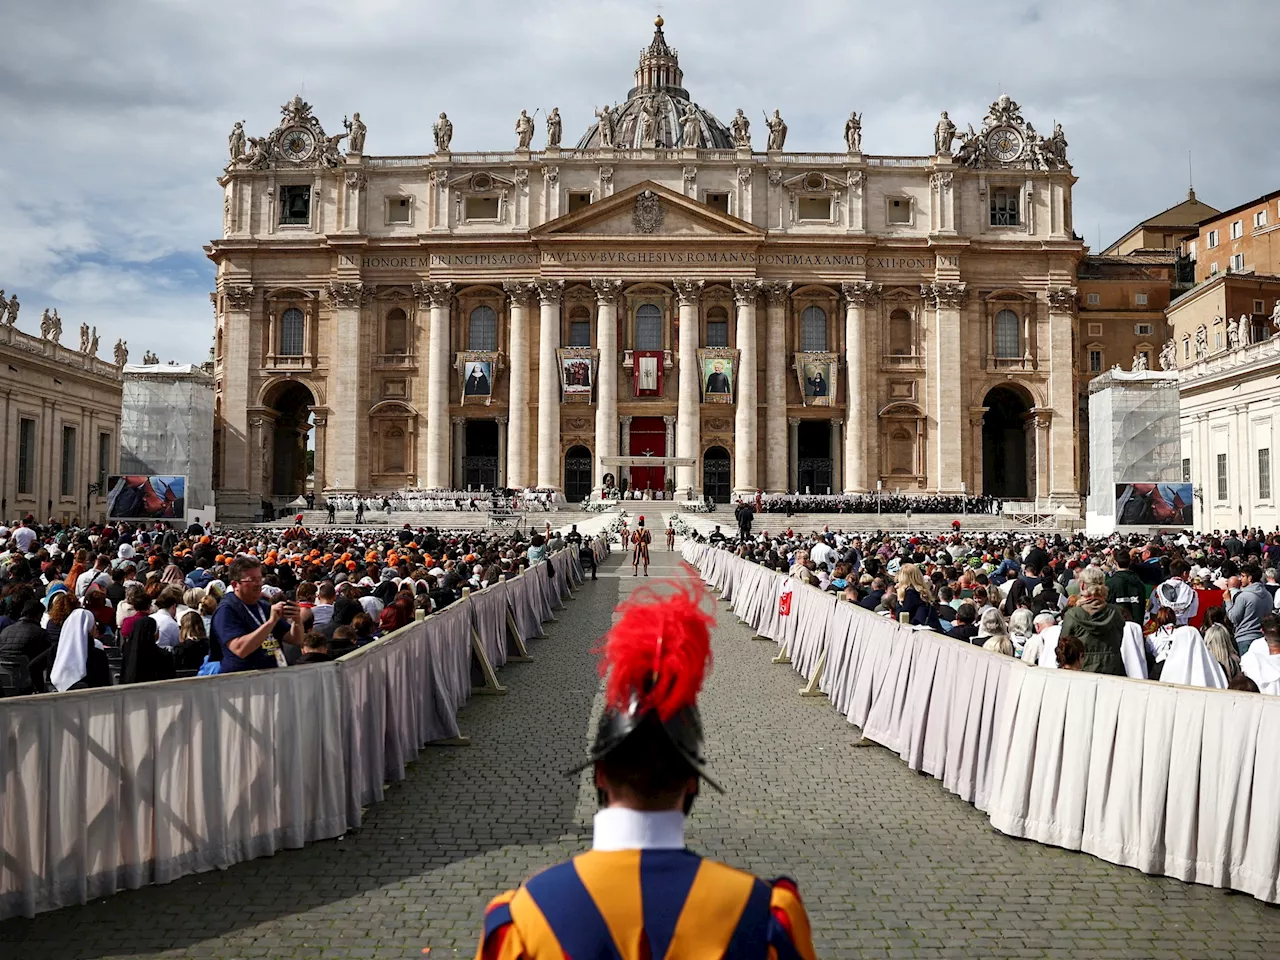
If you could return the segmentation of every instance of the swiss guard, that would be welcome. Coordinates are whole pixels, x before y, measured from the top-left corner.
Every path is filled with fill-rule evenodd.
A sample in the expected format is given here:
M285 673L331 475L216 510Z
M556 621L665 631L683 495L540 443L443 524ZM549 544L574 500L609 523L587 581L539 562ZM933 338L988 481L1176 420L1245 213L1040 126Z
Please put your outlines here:
M620 619L605 638L600 669L606 680L606 702L589 760L573 772L592 766L601 808L594 818L593 849L536 875L519 888L496 897L488 906L477 960L680 960L723 957L768 960L815 960L810 925L795 883L785 878L770 882L701 856L685 847L685 822L703 782L724 793L707 771L697 699L710 657L711 616L703 611L701 584L663 596L644 588L619 607Z

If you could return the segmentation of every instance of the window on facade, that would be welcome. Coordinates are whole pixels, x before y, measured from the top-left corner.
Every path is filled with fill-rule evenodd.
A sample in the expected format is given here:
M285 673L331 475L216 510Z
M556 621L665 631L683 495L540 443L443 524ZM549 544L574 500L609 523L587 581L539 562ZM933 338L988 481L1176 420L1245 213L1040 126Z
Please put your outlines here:
M1013 310L1005 309L999 311L994 318L994 328L995 356L999 358L1019 358L1022 354L1020 342L1020 320Z
M1182 476L1182 481L1185 483L1191 483L1191 460L1188 458L1183 458L1181 462Z
M829 221L831 217L831 199L827 197L800 197L797 201L797 210L798 218L803 221Z
M726 214L729 214L729 193L719 192L717 193L706 193L704 196L704 203L710 207Z
M592 196L590 192L570 192L568 196L568 213L572 214L590 205L592 201Z
M391 355L403 355L408 353L407 316L404 310L399 308L395 308L387 313L385 320L384 340L385 344L385 353Z
M912 323L910 313L904 309L896 309L891 314L889 320L889 355L894 356L910 356L914 354L912 331Z
M1100 294L1096 293L1088 293L1086 299L1087 305L1096 306L1100 304Z
M1223 347L1223 336L1222 332L1216 332L1215 335L1215 342L1214 344L1215 350L1221 350Z
M569 326L569 339L568 346L575 347L591 347L591 327L590 312L585 306L575 306L571 312Z
M1243 224L1241 220L1236 220L1231 223L1230 230L1230 236L1232 240L1239 239L1243 236Z
M1153 324L1136 324L1134 329L1136 336L1145 337L1153 335L1154 329Z
M1265 301L1256 299L1253 302L1253 314L1261 314L1265 313Z
M1270 448L1262 448L1257 451L1258 465L1258 495L1261 500L1271 500L1270 453Z
M1223 453L1219 453L1216 457L1216 471L1217 501L1226 501L1228 497L1227 454Z
M498 212L499 202L497 196L472 196L465 199L465 216L468 221L494 221L498 219Z
M1135 304L1139 306L1144 306L1148 304L1148 294L1144 293L1137 293L1135 296Z
M911 200L907 198L890 198L887 202L886 218L889 224L909 224L911 220Z
M21 494L33 494L33 477L36 435L36 420L21 417L19 424L19 438L17 492Z
M706 332L706 346L726 348L729 346L729 327L727 311L721 307L711 307L707 313Z
M892 429L888 437L889 470L890 474L909 475L914 474L915 464L915 447L914 438L910 430L903 426L897 426Z
M1194 261L1196 258L1197 241L1193 240L1188 243L1187 251L1189 259Z
M662 326L662 317L660 308L653 304L641 304L636 311L635 319L634 350L656 351L663 349Z
M388 223L397 224L395 223L406 224L410 222L410 200L406 197L392 197L387 199L387 217Z
M1184 337L1183 342L1184 359L1189 359L1191 351L1191 341L1189 337Z
M1103 367L1103 354L1101 350L1094 349L1089 351L1089 371L1092 373L1098 373L1102 371Z
M1243 254L1234 254L1230 260L1230 270L1236 272L1244 272L1244 259Z
M805 352L827 352L827 315L821 307L815 306L808 306L801 313L801 350Z
M1267 212L1265 209L1256 212L1254 215L1253 222L1254 228L1259 228L1264 227L1267 223Z
M1016 190L992 189L990 195L990 225L995 226L1017 226L1019 222L1019 196Z
M107 491L107 478L110 472L111 454L111 433L99 433L97 481L100 495L105 496Z
M1217 262L1210 263L1210 268L1209 272L1210 276L1218 275L1219 269Z
M305 225L310 223L311 189L310 185L285 185L279 187L279 223L283 225Z
M477 351L497 351L497 323L495 311L490 306L482 305L474 308L470 314L468 324L468 350Z
M1144 365L1147 369L1151 369L1151 354L1150 350L1143 350L1138 353L1143 359Z
M405 434L402 428L396 427L390 427L384 431L382 439L382 464L384 473L405 473Z
M1087 328L1089 336L1103 336L1103 325L1100 323L1089 323Z
M1211 249L1217 247L1219 242L1219 234L1217 230L1209 230L1207 236L1207 247Z
M72 426L63 426L62 430L60 484L60 496L65 497L74 496L76 480L76 449L77 429Z
M278 353L282 356L296 357L303 355L305 318L302 309L292 307L287 309L282 313L280 321L280 336Z

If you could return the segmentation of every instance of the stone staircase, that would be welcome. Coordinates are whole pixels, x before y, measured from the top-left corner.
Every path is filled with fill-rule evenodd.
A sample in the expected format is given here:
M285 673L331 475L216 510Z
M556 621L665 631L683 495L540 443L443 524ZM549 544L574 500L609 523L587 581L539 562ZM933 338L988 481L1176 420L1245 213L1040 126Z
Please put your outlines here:
M389 516L381 511L367 511L360 529L379 529L398 530L408 523L411 528L428 527L450 530L471 530L495 528L488 511L452 511L392 512ZM596 518L601 515L577 509L562 508L550 511L538 509L523 512L516 519L523 531L532 528L541 530L548 521L554 529L568 529L571 524L581 524L590 518ZM322 529L329 526L327 510L302 510L303 524L309 529ZM334 527L349 528L356 526L355 511L337 511ZM283 529L294 525L296 513L291 513L286 518L258 525L262 527ZM512 522L502 524L509 528Z

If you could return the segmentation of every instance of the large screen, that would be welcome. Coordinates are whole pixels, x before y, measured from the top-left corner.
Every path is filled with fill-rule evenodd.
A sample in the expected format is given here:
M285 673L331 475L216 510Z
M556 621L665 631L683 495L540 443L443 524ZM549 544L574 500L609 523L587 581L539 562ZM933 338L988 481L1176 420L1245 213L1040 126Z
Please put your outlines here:
M185 476L161 476L126 475L108 477L107 518L114 520L182 520L185 516Z
M1116 484L1116 524L1126 526L1142 526L1191 527L1193 523L1194 503L1192 483L1132 483Z

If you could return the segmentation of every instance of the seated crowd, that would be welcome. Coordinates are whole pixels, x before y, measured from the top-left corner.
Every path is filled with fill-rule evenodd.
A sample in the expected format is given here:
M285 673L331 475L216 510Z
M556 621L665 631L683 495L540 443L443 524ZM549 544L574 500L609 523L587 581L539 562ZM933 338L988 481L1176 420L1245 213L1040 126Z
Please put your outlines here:
M1280 533L1264 536L1260 530L1209 536L1186 534L1145 539L1116 536L1104 539L1060 535L1034 538L1024 533L932 536L846 534L828 529L804 536L791 531L730 539L717 529L708 541L884 616L933 630L1040 667L1071 669L1191 685L1280 694Z
M193 525L184 536L175 530L122 524L81 528L24 522L16 528L0 527L0 695L77 689L330 660L460 599L464 588L478 589L539 561L569 543L581 548L583 538L574 531L563 538L547 525L544 532L445 531L429 528L370 531L352 529L312 533L300 524L283 531L248 529L212 535Z

